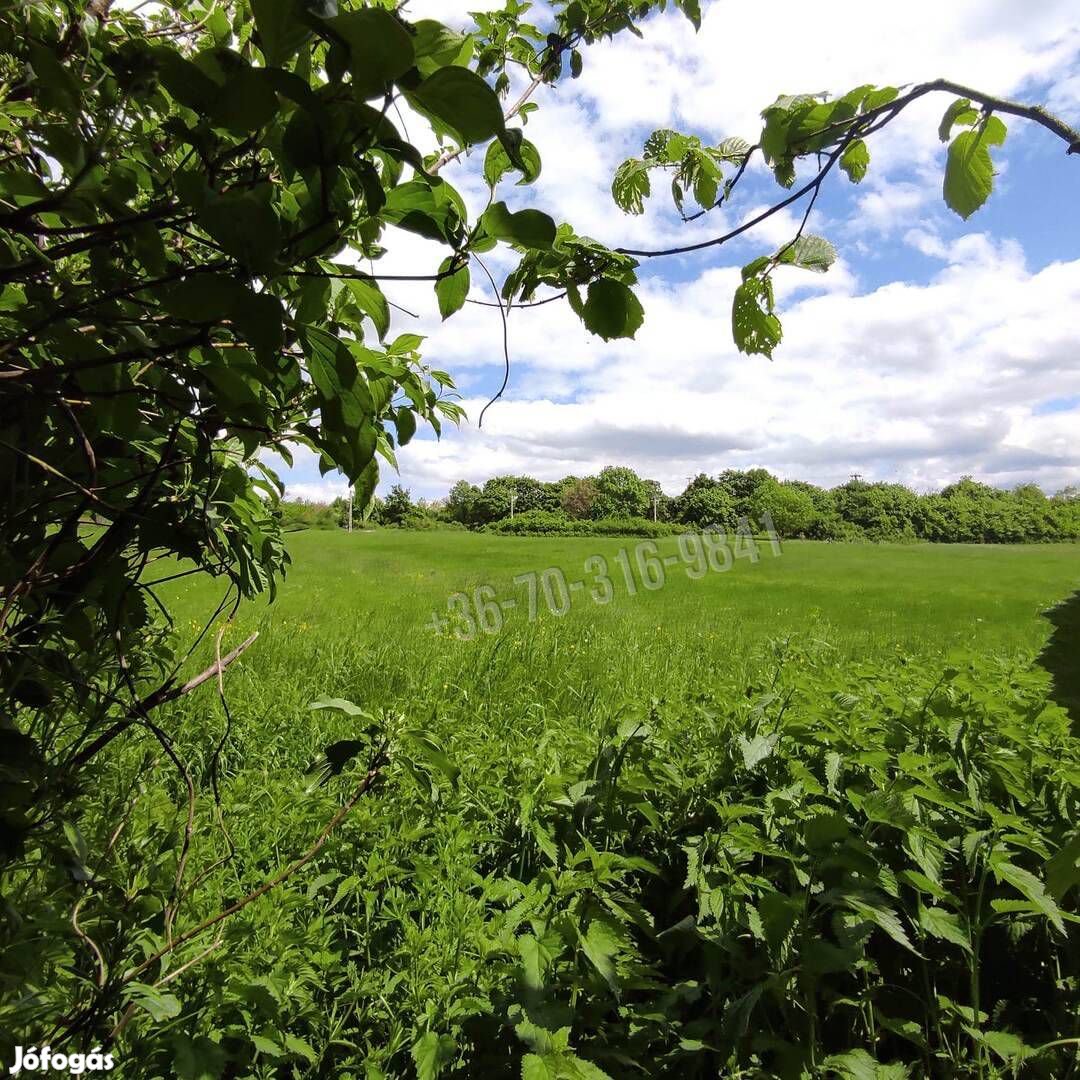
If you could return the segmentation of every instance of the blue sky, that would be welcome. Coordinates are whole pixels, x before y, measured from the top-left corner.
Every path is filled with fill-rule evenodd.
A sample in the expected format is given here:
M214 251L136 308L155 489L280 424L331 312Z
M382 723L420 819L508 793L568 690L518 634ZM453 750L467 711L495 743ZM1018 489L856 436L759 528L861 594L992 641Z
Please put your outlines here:
M798 217L785 212L739 241L692 256L644 261L640 273L647 320L633 342L606 343L590 336L561 304L515 313L509 322L513 368L508 394L476 429L480 408L502 379L501 328L496 311L472 305L441 325L429 285L386 286L388 297L420 317L397 316L393 332L424 332L426 359L456 376L470 420L437 440L422 433L400 455L400 477L384 467L382 488L399 481L418 495L437 498L455 481L521 471L546 479L590 473L610 463L630 464L674 493L696 472L763 465L784 476L834 485L854 472L930 490L968 473L1004 487L1033 480L1050 491L1080 480L1080 319L1080 156L1066 157L1062 142L1036 126L1011 118L994 197L966 223L944 208L940 192L944 154L935 127L950 98L939 96L916 105L871 141L871 174L857 187L838 174L824 190L809 227L834 241L841 259L827 276L788 270L778 284L786 338L773 361L738 355L730 340L730 299L741 264L789 239ZM545 168L534 187L499 190L511 205L535 205L612 245L660 247L717 236L775 199L779 190L765 171L749 172L733 205L687 227L659 191L641 218L623 216L607 192L613 171L655 127L673 127L713 141L734 133L755 140L759 111L779 93L847 90L864 82L895 84L945 76L1000 95L1046 104L1080 127L1080 14L1073 3L955 0L949 6L914 0L901 11L832 0L827 21L790 0L766 5L707 4L700 34L674 12L651 19L643 41L618 39L587 51L582 79L541 92L526 133L538 146ZM289 496L325 497L345 490L341 477L320 478L314 457L303 452L284 474ZM384 270L429 273L441 254L419 238L397 234ZM444 172L476 211L486 199L477 154ZM407 10L465 28L469 4L412 0ZM514 265L505 255L489 264L498 277ZM476 273L472 298L488 295Z

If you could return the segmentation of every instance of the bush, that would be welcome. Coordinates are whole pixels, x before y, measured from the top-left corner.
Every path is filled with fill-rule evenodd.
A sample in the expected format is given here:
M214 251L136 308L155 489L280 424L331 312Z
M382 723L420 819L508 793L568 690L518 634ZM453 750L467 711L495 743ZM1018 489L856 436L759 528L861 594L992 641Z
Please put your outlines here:
M284 531L298 531L310 528L324 530L339 527L339 514L333 505L304 500L282 500L273 513L280 521Z
M575 519L560 511L533 510L488 525L485 530L503 535L536 536L556 535L571 536L622 536L656 538L689 531L691 527L633 517L605 518L591 521Z

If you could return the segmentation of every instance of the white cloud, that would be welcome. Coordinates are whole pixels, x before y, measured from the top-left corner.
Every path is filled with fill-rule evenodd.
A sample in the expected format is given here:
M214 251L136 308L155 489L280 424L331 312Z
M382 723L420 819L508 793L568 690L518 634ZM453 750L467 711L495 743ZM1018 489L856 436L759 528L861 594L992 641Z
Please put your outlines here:
M644 265L647 320L636 341L605 344L589 335L562 303L511 314L509 330L514 369L507 399L489 411L482 433L469 424L438 442L418 437L401 455L403 481L423 495L441 494L455 480L518 470L550 478L626 461L677 491L691 472L762 463L784 474L834 484L852 471L932 488L969 471L999 484L1034 479L1051 488L1080 480L1076 443L1080 411L1036 415L1039 403L1080 394L1080 368L1071 316L1080 302L1080 261L1030 270L1018 245L974 233L954 239L937 224L943 151L935 132L947 97L919 102L873 139L871 173L850 201L850 212L826 222L847 256L824 278L787 270L777 281L786 339L774 362L737 355L730 341L730 299L739 271L715 264L729 249ZM780 92L843 91L864 82L899 83L946 76L993 93L1033 98L1048 85L1051 106L1067 113L1080 109L1080 22L1073 1L917 0L886 10L847 0L816 8L791 0L766 4L709 3L699 35L675 12L648 21L643 42L626 35L587 49L584 76L537 95L542 107L525 129L541 150L544 171L535 188L499 190L514 206L525 199L605 242L654 248L724 233L761 203L767 172L754 170L747 193L729 209L684 226L673 213L663 181L640 219L621 215L609 197L610 175L653 126L676 126L712 137L758 134L759 110ZM446 324L439 324L431 283L387 282L387 297L420 315L417 320L395 313L396 327L428 334L425 359L457 376L474 423L502 364L499 312L470 305ZM928 283L897 281L872 290L860 285L861 256L876 259L878 273L899 241L942 265ZM390 257L377 264L382 272L431 273L443 253L437 246L394 229ZM487 200L477 153L444 171L475 213ZM475 3L411 0L406 13L464 26ZM796 206L754 234L755 253L790 238L802 212ZM308 460L289 491L330 489ZM471 298L490 297L490 287L477 269ZM499 280L510 264L494 255L488 265Z
M737 270L713 268L688 284L652 284L643 291L648 317L635 342L604 343L575 339L574 318L556 305L513 316L533 332L515 337L513 396L489 411L483 432L468 424L439 442L416 441L401 453L404 480L426 494L441 492L456 479L482 480L495 473L522 471L548 479L593 471L612 462L627 462L675 492L694 471L765 465L785 475L835 484L853 471L934 488L969 472L1003 485L1032 479L1054 488L1080 479L1080 451L1075 446L1078 412L1032 416L1038 403L1080 393L1073 313L1080 302L1080 261L1029 271L1016 244L970 234L939 250L945 265L925 286L898 281L858 295L849 276L833 288L789 297L784 315L786 339L773 362L739 355L730 342L726 317ZM466 406L475 418L483 400L470 397ZM803 274L803 282L825 286L829 279Z

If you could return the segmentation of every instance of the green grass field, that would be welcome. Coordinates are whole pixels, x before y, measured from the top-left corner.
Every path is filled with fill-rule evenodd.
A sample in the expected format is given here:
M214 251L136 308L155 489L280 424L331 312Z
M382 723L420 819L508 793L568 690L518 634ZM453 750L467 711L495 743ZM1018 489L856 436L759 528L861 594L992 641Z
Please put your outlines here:
M161 933L158 911L176 885L184 807L191 807L183 926L208 918L246 893L257 898L223 926L222 949L167 986L175 1021L127 1034L142 1075L328 1076L434 1080L445 1063L447 1077L811 1076L801 1066L722 1071L725 1056L746 1062L749 1043L729 1040L720 1019L745 1008L771 1054L872 1049L884 1062L920 1054L874 1027L886 1003L890 1016L932 1032L941 1071L888 1075L1005 1076L972 1065L965 1005L975 992L955 906L967 918L964 896L1018 911L1014 937L996 936L983 975L985 1016L1001 997L1016 1006L1000 1026L1023 1032L1033 1046L1072 1032L1075 995L1016 983L1022 965L1030 977L1053 971L1067 950L1032 923L1032 910L1064 924L1036 876L1073 838L1080 763L1062 713L1046 709L1045 678L1026 663L1049 633L1040 613L1080 583L1078 548L791 544L690 581L681 562L668 567L664 586L628 595L616 558L638 541L507 538L457 532L306 532L289 537L293 566L275 604L249 603L226 630L224 650L259 628L261 636L223 678L227 712L210 682L155 714L193 780L154 766L164 751L148 731L117 742L85 821L93 851L107 845L133 791L135 809L118 864L137 868L123 895L147 897L130 932L126 905L88 904L82 920L101 941ZM564 617L523 612L527 587L513 576L560 566L569 583L587 578L586 559L607 557L615 594L599 607L582 587ZM490 584L499 600L516 598L502 631L468 641L434 632L449 595ZM217 606L224 583L192 576L161 586L183 643ZM1012 860L990 887L960 854L984 821L1007 821L1008 834L991 850ZM891 988L913 977L905 928L917 935L938 995L918 988L901 1002ZM804 933L753 942L753 920L806 908ZM837 932L835 904L850 894L854 923L878 928L847 951L828 943ZM341 819L347 796L363 779L376 744L387 748L378 785ZM339 821L313 860L265 895L256 893ZM763 971L817 971L805 996L785 974L755 1007ZM175 1054L207 1053L215 1069L172 1073ZM329 766L336 746L353 755L320 787L312 766ZM558 1030L581 1057L539 1056ZM188 660L191 671L213 656L212 634ZM214 1032L216 1041L194 1045L179 1031ZM1006 655L945 662L954 650ZM691 948L677 927L701 919ZM680 988L710 986L698 1006ZM1064 1075L1053 1057L1036 1078ZM678 555L676 539L660 542L660 557Z
M291 695L338 694L377 706L445 697L448 691L571 707L586 697L607 700L676 693L745 666L767 641L793 635L827 644L841 661L904 654L940 657L956 646L1012 654L1036 652L1048 633L1040 613L1080 583L1080 551L1076 546L856 545L788 541L778 557L763 543L757 563L735 558L730 570L690 580L682 563L667 568L664 586L650 592L639 584L631 597L615 560L621 547L632 553L638 540L492 537L463 532L300 532L289 537L293 565L274 605L261 601L244 606L225 636L225 647L258 628L261 638L241 662L246 674L265 688L269 680ZM593 554L607 557L614 596L606 607L595 604L586 587L571 596L571 611L559 619L547 613L541 593L539 619L529 622L526 584L513 584L513 576L560 566L569 582L589 579L584 563ZM501 632L464 641L431 630L432 613L447 614L447 596L486 584L493 586L499 599L515 598ZM216 605L225 586L221 583L191 577L165 587L182 640L189 639ZM677 554L675 539L659 541L661 557ZM210 654L204 645L192 662L205 663Z

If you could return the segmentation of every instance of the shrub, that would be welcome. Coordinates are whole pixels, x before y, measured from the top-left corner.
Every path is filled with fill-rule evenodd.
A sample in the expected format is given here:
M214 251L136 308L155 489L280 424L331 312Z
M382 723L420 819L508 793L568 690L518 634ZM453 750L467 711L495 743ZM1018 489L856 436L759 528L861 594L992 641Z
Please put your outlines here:
M689 527L635 517L607 518L591 521L574 519L559 511L532 510L494 523L486 527L487 531L505 535L530 535L539 536L554 535L577 536L623 536L656 538L689 531Z
M281 523L284 531L298 531L309 528L318 529L333 529L339 526L339 513L332 504L325 504L301 499L299 500L282 500L275 509L274 514Z

